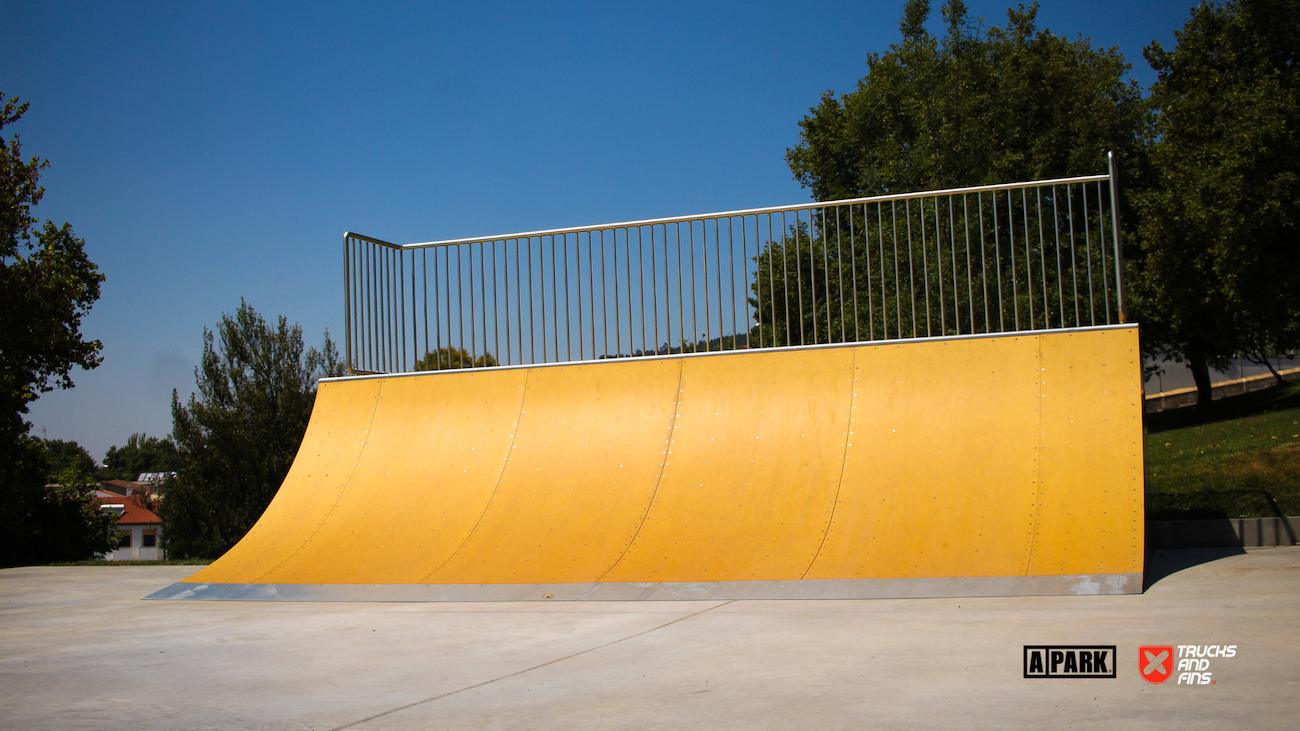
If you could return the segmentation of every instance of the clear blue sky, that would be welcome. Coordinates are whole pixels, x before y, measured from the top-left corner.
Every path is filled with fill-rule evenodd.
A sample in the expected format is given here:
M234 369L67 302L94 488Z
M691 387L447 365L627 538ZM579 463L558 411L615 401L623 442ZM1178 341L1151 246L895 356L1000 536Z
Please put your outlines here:
M0 45L0 92L33 103L27 117L4 133L20 132L25 153L50 159L39 217L72 224L108 281L82 332L104 342L104 363L93 372L74 371L75 389L43 395L29 414L38 435L79 441L98 459L134 432L169 433L171 389L189 395L203 331L245 299L260 312L302 324L309 344L342 332L342 233L348 229L399 243L801 202L810 198L791 178L782 154L798 142L798 122L824 91L848 92L865 73L865 56L897 42L902 2L497 3L75 3L5 2L5 40ZM1040 11L1039 26L1121 50L1144 89L1155 78L1140 53L1154 38L1169 46L1188 15L1191 0L1049 2ZM969 1L972 15L1003 25L1005 3Z

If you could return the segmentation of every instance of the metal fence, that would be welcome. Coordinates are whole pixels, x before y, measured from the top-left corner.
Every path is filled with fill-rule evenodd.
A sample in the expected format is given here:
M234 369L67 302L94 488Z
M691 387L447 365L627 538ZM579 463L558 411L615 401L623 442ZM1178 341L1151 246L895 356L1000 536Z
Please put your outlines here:
M1109 174L894 195L404 245L350 233L344 235L346 363L352 373L380 373L661 355L666 354L1067 328L1123 322L1125 309L1117 208L1116 168L1112 155Z

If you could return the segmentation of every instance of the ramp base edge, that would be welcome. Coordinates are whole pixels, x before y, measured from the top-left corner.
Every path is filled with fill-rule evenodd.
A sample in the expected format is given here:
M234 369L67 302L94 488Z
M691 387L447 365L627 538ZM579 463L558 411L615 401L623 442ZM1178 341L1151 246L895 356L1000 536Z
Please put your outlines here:
M1040 576L726 581L704 582L603 582L536 584L214 584L178 582L144 598L159 600L380 602L646 601L753 600L822 600L1059 595L1109 595L1142 593L1143 575L1139 573Z

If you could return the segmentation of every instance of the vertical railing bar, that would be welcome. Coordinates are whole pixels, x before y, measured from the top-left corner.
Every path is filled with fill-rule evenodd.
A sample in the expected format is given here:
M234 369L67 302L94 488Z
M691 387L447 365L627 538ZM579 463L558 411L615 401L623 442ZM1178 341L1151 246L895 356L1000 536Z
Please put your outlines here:
M428 248L421 249L422 281L423 301L426 351L435 351L436 349L431 343L430 339L428 310L429 300L429 288L427 254Z
M810 260L810 314L814 339L813 344L819 344L816 298L816 270L814 234L815 224L815 210L808 210L809 225L808 230L809 238Z
M786 215L784 211L781 212L781 229L783 233L783 238L781 247L783 270L783 290L785 302L785 318L786 344L787 348L792 345L790 321L788 275L788 243L785 237L787 228ZM770 242L770 246L775 242ZM769 218L769 227L771 222Z
M561 320L559 316L560 270L556 247L555 234L549 236L550 242L552 285L553 340L555 357L556 362L560 362L561 358L559 351L559 336L561 324ZM567 320L567 270L565 273L566 315ZM571 360L566 351L566 360ZM564 239L567 243L567 233ZM567 321L566 324L566 337L567 335Z
M654 353L659 354L659 339L658 296L659 292L657 282L657 254L655 232L655 226L650 224L650 256L652 279L651 293L652 297L652 320L655 346Z
M1111 206L1112 228L1114 251L1113 258L1115 266L1115 276L1117 295L1117 316L1120 323L1125 323L1127 319L1123 262L1119 216L1118 161L1117 157L1112 150L1108 155L1109 186L1111 195Z
M840 214L842 206L835 206L835 213L837 244L837 272L841 321L841 342L847 341L847 315L844 298L843 278L842 229L840 221ZM856 305L856 281L854 281L855 301Z
M1069 224L1070 257L1073 288L1073 300L1075 312L1074 327L1080 326L1079 303L1075 231L1076 220L1073 214L1072 186L1067 185L1067 213Z
M688 221L688 240L689 268L690 272L689 279L692 285L692 335L691 340L692 352L697 352L698 334L698 300L696 290L696 278L693 234L694 230L694 221Z
M896 219L896 201L891 201L892 238L894 253L893 257L896 313L896 337L902 338L901 299L898 247L898 235ZM887 276L884 266L884 248L882 245L882 309L882 314L885 318L884 325L885 339L888 339L886 282ZM878 221L881 225L881 237L882 243L884 236L882 216L884 207L877 203L878 213Z
M724 350L724 337L723 332L725 328L723 294L721 272L721 253L720 220L714 217L715 229L715 278L717 287L716 291L719 298L719 307L717 312L719 319L719 350Z
M707 219L700 220L701 228L701 256L703 271L702 275L705 322L705 330L703 334L704 349L707 353L710 349L711 333L711 323L709 283L707 261Z
M1034 297L1032 291L1032 259L1030 247L1030 235L1027 204L1027 192L1022 187L1022 215L1026 253L1025 267L1026 271L1027 301L1029 312L1029 330L1035 329Z
M821 236L823 252L823 280L824 286L823 291L827 317L826 330L828 343L833 342L831 319L831 301L829 283L829 267L826 222L826 210L824 206L820 209L821 219ZM814 309L814 318L816 318L816 313Z
M1043 234L1043 186L1034 188L1034 195L1039 207L1039 273L1043 280L1043 329L1049 329L1052 324L1052 305L1048 296L1048 266L1047 253L1048 243Z
M909 257L909 286L911 301L911 311L913 338L917 337L918 331L916 321L916 307L915 298L916 290L914 280L914 259L913 257L914 245L912 238L912 231L910 213L910 199L905 202L905 213L907 224L907 238Z
M944 244L943 231L939 225L939 196L935 195L935 277L939 284L939 333L942 337L948 335L948 308L944 303ZM926 324L930 323L930 298L926 297ZM926 287L930 286L930 276L926 276Z
M733 331L732 350L739 349L738 332L738 313L735 299L737 291L735 281L734 225L734 216L728 216L728 239L729 269L731 300L731 309L733 324ZM742 235L744 227L743 217L741 221ZM741 281L748 281L747 278Z
M970 236L968 194L963 193L963 222L967 269L968 291L969 332L973 334L976 330L974 316L974 305L973 280L970 253Z
M750 347L749 336L749 326L751 320L758 329L758 347L763 347L763 327L761 310L757 310L751 316L749 310L749 232L745 228L745 216L740 216L740 259L745 268L745 289L741 293L741 299L745 299L745 347ZM755 251L754 258L754 296L760 303L763 299L763 272L758 269L758 255ZM758 247L758 216L755 212L754 219L754 247L756 252Z
M494 344L495 353L493 357L498 364L502 364L501 358L500 335L501 313L500 290L497 265L496 239L491 242L492 248L493 300L493 322ZM506 295L507 330L506 337L508 351L509 345L508 318L508 288ZM508 365L508 353L506 363Z
M853 342L862 342L862 335L859 331L858 314L858 239L857 228L854 224L853 215L853 206L849 206L849 270L853 280ZM862 233L863 243L862 250L867 262L867 328L871 339L875 339L875 317L871 307L871 257L870 234L866 233L871 229L867 224L867 206L863 203L862 212Z
M400 368L399 361L402 327L399 323L398 301L400 302L398 288L402 283L402 274L398 273L398 255L393 248L389 248L387 279L384 283L387 287L387 298L382 302L389 312L389 364L386 371L390 373Z
M601 328L604 357L609 358L609 348L608 331L609 327L608 308L609 302L607 273L605 263L607 258L604 235L605 229L600 229L601 272L602 276L601 298L602 306Z
M562 267L564 274L564 285L565 303L563 323L565 331L566 361L572 361L571 353L572 339L571 325L572 321L570 310L571 297L569 286L569 271L567 253L567 232L561 237ZM559 326L557 320L557 336Z
M1054 241L1058 280L1058 327L1065 328L1063 291L1064 287L1063 279L1064 275L1061 259L1061 248L1059 230L1060 226L1059 209L1059 194L1056 186L1052 185L1052 219L1054 227Z
M376 294L375 301L376 320L375 329L375 340L376 356L375 361L376 371L381 372L386 371L386 345L384 335L386 331L386 309L385 305L386 291L384 284L386 247L376 246L376 260L375 285Z
M351 255L352 245L351 237L344 235L344 282L345 346L344 351L345 367L351 369L353 365L352 350L352 301Z
M1092 326L1096 325L1093 275L1090 238L1090 227L1087 197L1087 185L1081 183L1082 200L1084 211L1084 226L1086 259L1088 274L1088 283L1090 322Z
M1104 199L1101 188L1101 182L1097 181L1098 213L1099 253L1101 261L1101 279L1103 283L1103 300L1106 319L1106 324L1111 324L1111 319L1109 307L1109 279L1107 275L1106 242L1104 233L1105 213Z
M398 267L400 283L399 287L401 303L400 311L401 321L401 332L402 372L408 371L408 364L407 357L408 351L406 341L405 300L404 283L405 285L405 251L399 249L396 252L398 259ZM414 282L413 284L413 297L414 295Z
M467 355L469 363L468 367L473 367L474 360L477 349L477 321L474 295L473 262L473 243L465 245L466 255L468 262L469 306L470 314L469 323L471 339L471 346Z
M993 200L992 207L994 215L995 262L998 287L999 321L999 332L1005 332L1004 298L1002 284L1003 279L1000 254L1000 223L998 219L999 207L996 198L996 190L990 194Z
M457 311L456 328L458 335L460 351L459 357L460 363L459 368L464 368L464 357L467 352L465 348L464 311L465 302L464 295L464 268L463 255L461 246L455 246L456 260L456 283L457 287L456 298Z
M531 253L531 235L525 239L525 251L527 258L527 301L529 305L528 350L528 361L533 364L537 363L536 352L536 325L534 313L535 298L533 291L533 261ZM523 344L521 331L521 363L523 358Z
M646 338L644 284L644 271L645 265L642 228L639 224L636 228L637 232L638 252L638 306L640 318L642 343L641 355L645 355L647 351L646 345Z
M950 217L950 259L952 271L952 289L954 301L954 312L955 334L961 335L960 320L960 299L957 266L957 260L955 248L955 214L953 208L953 196L949 195L947 199Z
M631 278L631 229L624 228L626 286L628 298L628 306L629 356L635 355L635 335L633 305L633 284Z
M615 336L613 354L609 357L618 357L622 355L622 290L626 288L628 283L621 282L619 278L620 274L618 266L618 236L620 229L616 227L610 229L612 266L612 280L614 284Z
M485 364L488 348L487 324L488 318L486 276L486 246L487 242L479 242L480 258L480 295L483 307L482 320L482 329L484 337L484 351L483 356ZM475 363L478 357L476 354L472 354L471 366ZM493 308L495 316L495 302Z
M588 242L589 307L591 332L592 336L592 360L596 359L596 328L594 274L595 264L592 242L592 232L587 230Z
M1015 256L1014 233L1014 220L1013 197L1012 192L1008 190L1008 219L1009 251L1011 258L1011 279L1013 294L1013 309L1015 329L1020 330L1018 307L1018 286Z
M382 259L383 263L382 273L383 295L382 303L384 312L383 327L384 340L383 347L384 358L382 366L384 372L391 372L394 366L393 309L391 303L392 295L391 291L392 249L384 246Z

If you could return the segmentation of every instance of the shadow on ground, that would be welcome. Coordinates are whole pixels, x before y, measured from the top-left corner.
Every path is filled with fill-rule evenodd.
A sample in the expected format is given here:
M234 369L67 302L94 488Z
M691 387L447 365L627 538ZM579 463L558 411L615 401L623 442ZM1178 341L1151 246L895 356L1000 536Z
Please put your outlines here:
M1153 550L1147 555L1143 588L1144 592L1166 577L1186 569L1232 556L1242 555L1246 553L1242 547L1221 547L1217 548L1163 549Z

